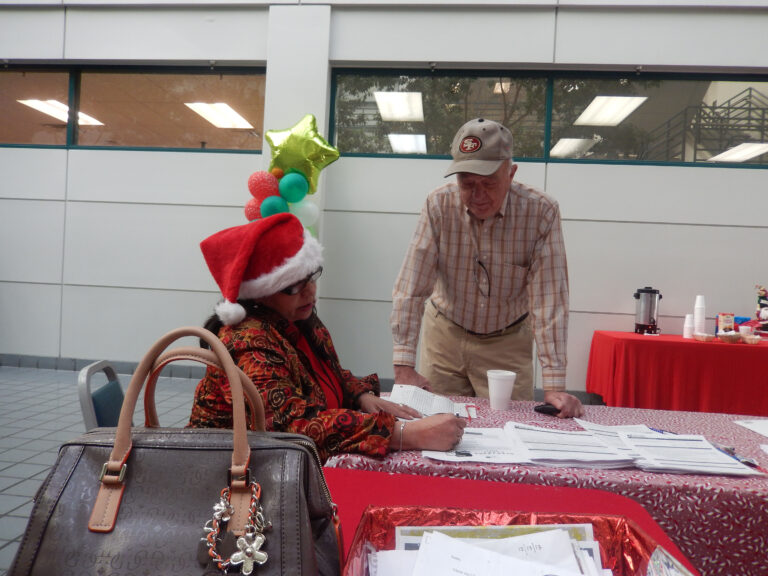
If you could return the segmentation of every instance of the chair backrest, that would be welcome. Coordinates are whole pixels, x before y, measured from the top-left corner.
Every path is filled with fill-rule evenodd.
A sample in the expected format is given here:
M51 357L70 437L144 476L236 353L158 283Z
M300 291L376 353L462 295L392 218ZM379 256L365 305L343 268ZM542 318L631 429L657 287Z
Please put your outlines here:
M99 427L113 427L117 426L124 396L123 390L116 372L109 362L101 360L88 365L79 372L78 381L78 393L86 431ZM107 382L94 390L91 386L91 379L100 372L104 372Z

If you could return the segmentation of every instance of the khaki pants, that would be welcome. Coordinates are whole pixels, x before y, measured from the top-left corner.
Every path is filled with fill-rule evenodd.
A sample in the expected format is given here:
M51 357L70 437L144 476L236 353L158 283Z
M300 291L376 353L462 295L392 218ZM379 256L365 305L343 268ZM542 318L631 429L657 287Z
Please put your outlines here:
M487 369L511 370L517 373L512 400L533 400L533 337L528 319L499 333L489 336L480 336L471 334L445 317L428 300L423 319L419 372L430 381L434 392L446 395L488 397Z

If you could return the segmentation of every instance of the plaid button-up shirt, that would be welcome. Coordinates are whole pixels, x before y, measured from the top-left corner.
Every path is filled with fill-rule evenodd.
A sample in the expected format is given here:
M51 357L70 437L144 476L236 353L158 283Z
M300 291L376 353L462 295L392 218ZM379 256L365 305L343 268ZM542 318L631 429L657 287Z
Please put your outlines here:
M503 329L528 312L531 319L540 362L544 389L565 389L567 331L568 327L568 272L558 203L545 193L513 181L498 215L481 221L470 214L462 204L457 183L449 183L430 193L420 215L417 227L393 289L393 307L391 321L394 343L393 364L415 366L420 326L426 300L431 299L436 308L449 319L469 331L485 334Z

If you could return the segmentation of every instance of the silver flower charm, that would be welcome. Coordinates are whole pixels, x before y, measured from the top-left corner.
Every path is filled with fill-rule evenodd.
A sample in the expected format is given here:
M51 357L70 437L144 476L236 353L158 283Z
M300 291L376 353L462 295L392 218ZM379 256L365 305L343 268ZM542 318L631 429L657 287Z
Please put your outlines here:
M214 505L213 510L214 510L213 517L221 522L228 522L231 516L234 512L234 510L230 503L223 499L221 499L218 503Z
M241 573L246 576L250 575L253 571L254 563L261 565L267 561L268 554L259 550L265 541L265 537L260 533L251 534L247 533L237 540L237 546L240 551L233 554L230 559L230 564L235 565L242 564Z

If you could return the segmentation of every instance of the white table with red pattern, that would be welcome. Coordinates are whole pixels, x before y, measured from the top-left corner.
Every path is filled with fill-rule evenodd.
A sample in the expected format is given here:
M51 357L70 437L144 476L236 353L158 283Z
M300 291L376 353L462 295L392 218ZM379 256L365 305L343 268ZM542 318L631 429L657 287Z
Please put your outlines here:
M405 451L379 459L350 453L331 457L325 466L363 470L584 488L605 490L632 498L642 505L703 576L768 575L768 475L751 477L650 473L635 468L614 470L476 463L449 463L424 458L419 451ZM768 456L759 446L768 443L767 438L732 422L741 419L755 419L755 416L621 408L585 405L585 420L606 425L642 424L676 433L702 434L709 440L725 446L735 447L738 454L756 459L762 468L768 469ZM533 411L534 402L511 402L507 411L491 411L485 398L453 398L459 402L472 402L477 406L478 416L469 425L473 427L501 427L509 421L562 429L580 430L575 422L538 414Z

